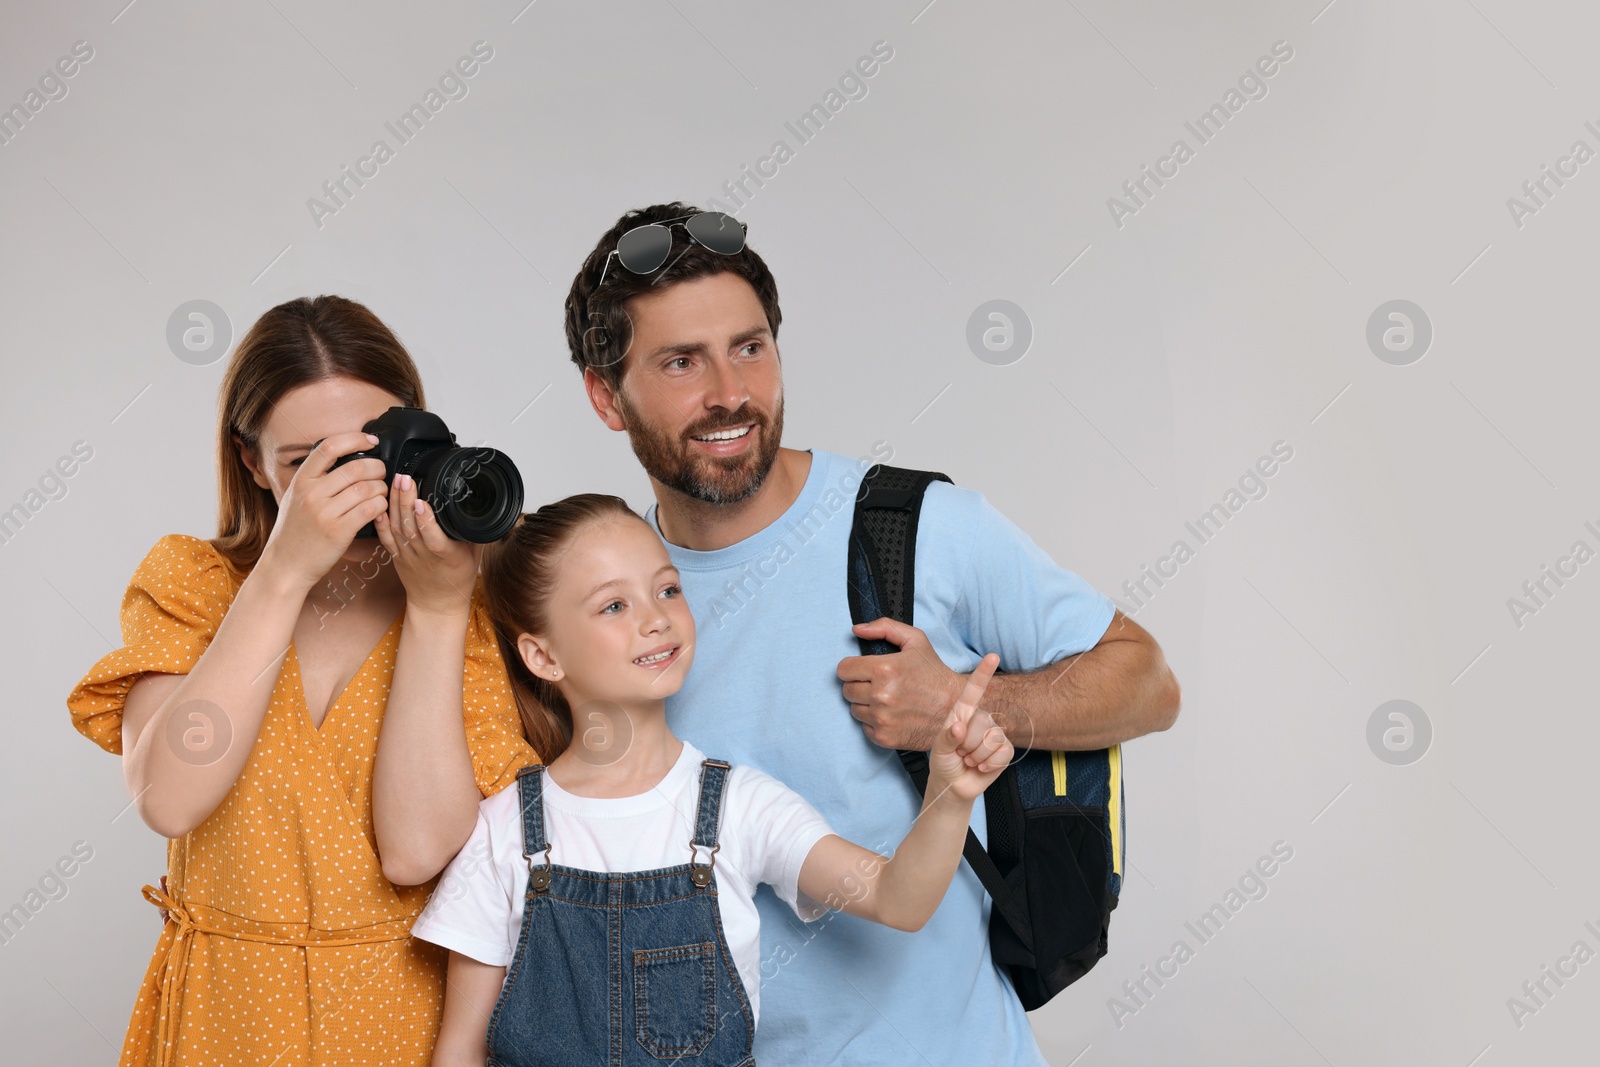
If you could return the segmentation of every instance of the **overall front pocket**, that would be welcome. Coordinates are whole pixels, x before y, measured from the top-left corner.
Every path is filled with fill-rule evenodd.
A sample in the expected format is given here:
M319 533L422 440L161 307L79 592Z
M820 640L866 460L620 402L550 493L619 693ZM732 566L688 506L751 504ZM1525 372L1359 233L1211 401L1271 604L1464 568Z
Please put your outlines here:
M672 1059L698 1055L709 1045L716 1032L716 946L712 941L672 947L635 950L633 954L633 979L636 1037L640 1045L654 1057Z

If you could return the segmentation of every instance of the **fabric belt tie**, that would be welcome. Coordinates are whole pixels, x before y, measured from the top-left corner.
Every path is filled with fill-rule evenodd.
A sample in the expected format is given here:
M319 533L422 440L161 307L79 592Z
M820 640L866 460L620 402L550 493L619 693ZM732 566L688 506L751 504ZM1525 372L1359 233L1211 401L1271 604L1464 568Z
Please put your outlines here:
M176 925L173 941L162 964L158 982L160 993L157 1033L159 1067L169 1067L175 1054L178 1024L180 1020L179 1006L194 932L201 932L254 942L305 947L340 947L402 939L410 936L408 922L397 933L392 923L386 922L365 934L342 937L299 937L226 928L203 922L193 916L183 901L166 891L167 880L163 875L160 889L147 884L142 887L142 897L163 910L164 918Z

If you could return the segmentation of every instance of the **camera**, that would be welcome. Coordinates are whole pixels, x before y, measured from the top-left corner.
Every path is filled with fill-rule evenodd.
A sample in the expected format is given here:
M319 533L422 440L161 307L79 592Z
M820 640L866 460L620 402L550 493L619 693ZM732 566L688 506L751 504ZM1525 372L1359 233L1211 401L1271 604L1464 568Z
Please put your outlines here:
M385 482L392 488L396 474L409 474L414 480L419 497L430 505L445 535L455 540L486 544L502 538L515 524L523 508L523 484L518 469L506 454L493 448L460 446L439 416L419 408L395 405L363 426L363 431L378 436L377 444L366 450L349 453L336 459L332 468L356 459L377 458L385 464ZM374 524L369 521L356 536L370 538L377 536Z

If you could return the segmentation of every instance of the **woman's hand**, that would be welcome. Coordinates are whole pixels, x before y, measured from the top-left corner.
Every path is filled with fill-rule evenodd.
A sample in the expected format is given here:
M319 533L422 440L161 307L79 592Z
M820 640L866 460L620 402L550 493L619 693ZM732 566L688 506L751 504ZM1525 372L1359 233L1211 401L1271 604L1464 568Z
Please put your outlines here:
M284 575L309 592L336 565L361 528L382 514L387 494L384 462L375 458L360 458L333 468L336 458L377 444L376 436L360 431L331 435L319 442L303 460L279 502L278 514L258 565Z
M999 663L998 654L990 653L983 658L969 677L963 691L954 703L929 755L929 790L949 791L962 801L974 801L1014 759L1014 748L1001 727L977 707Z
M431 505L418 497L415 481L408 475L396 474L387 512L376 517L375 526L380 541L389 554L407 593L407 608L444 616L466 616L470 610L471 597L484 545L450 539L441 528Z

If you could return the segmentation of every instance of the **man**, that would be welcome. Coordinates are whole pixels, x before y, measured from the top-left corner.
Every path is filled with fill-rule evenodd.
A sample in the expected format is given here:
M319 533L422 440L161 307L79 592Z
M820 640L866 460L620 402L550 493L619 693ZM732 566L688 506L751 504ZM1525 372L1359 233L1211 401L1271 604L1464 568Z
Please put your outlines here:
M666 705L670 728L711 755L764 770L807 797L844 837L889 853L906 833L922 804L893 749L926 749L970 670L991 650L1002 660L980 707L1020 748L1097 749L1173 724L1180 691L1154 639L1074 573L1061 568L974 490L936 481L927 490L918 531L914 627L886 618L852 628L846 593L846 548L856 491L869 464L890 459L883 447L869 460L781 446L784 410L777 336L781 320L775 282L732 218L673 202L627 213L602 237L573 282L566 304L566 336L592 406L609 428L626 432L657 497L646 516L664 539L697 623L694 667ZM834 910L804 925L766 886L760 892L763 1012L753 1054L766 1067L826 1064L1044 1064L1019 1001L988 952L988 897L965 863L932 920L915 934L892 930ZM900 648L893 655L862 657L856 637L884 637ZM974 807L973 828L985 839L982 802ZM665 226L622 241L623 235L654 222Z

